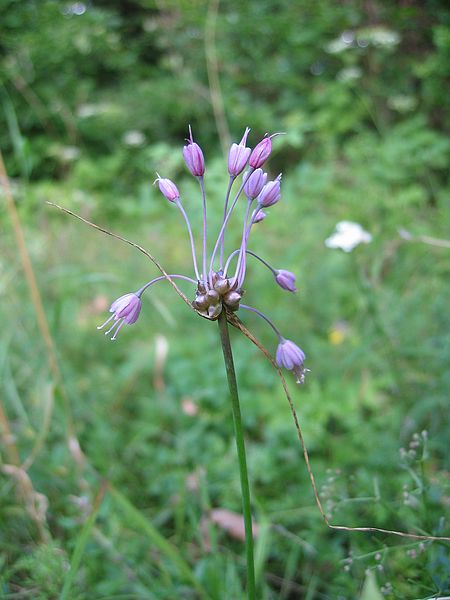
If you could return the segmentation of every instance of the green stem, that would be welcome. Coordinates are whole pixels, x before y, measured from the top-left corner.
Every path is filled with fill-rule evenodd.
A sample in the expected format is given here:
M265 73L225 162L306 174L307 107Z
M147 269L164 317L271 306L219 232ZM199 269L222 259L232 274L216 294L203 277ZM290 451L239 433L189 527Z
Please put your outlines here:
M236 443L238 456L240 476L246 545L247 587L247 594L248 600L256 600L256 592L253 541L252 521L250 500L250 496L244 439L237 385L225 307L219 317L218 322L231 399Z

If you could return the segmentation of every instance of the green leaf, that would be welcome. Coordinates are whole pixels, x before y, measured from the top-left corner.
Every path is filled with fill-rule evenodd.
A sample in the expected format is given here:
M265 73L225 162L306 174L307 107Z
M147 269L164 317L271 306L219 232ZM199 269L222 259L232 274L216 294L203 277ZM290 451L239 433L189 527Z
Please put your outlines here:
M169 542L162 536L148 519L135 507L131 503L120 491L111 486L110 492L116 503L122 510L126 516L130 524L133 523L139 527L143 534L145 534L153 545L176 565L180 573L184 576L186 580L190 581L199 594L201 598L208 598L208 595L198 581L188 564L184 561L176 547Z
M71 558L69 571L67 573L62 590L60 595L59 600L65 600L70 598L69 593L72 586L81 563L81 560L89 537L96 520L106 490L106 486L104 483L100 489L95 500L92 511L85 523L79 535Z

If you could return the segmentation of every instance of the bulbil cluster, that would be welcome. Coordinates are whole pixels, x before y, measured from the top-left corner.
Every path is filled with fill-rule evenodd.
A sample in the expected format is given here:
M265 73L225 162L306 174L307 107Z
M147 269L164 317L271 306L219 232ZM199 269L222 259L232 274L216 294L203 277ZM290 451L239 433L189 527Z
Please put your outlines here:
M179 190L174 182L157 174L155 182L166 199L179 210L185 222L189 239L192 258L193 277L171 273L170 278L185 280L196 286L192 305L201 315L211 320L217 319L223 309L234 312L242 309L252 312L260 317L272 328L279 341L276 353L277 364L294 372L298 383L303 383L305 374L309 370L304 367L305 354L295 343L284 338L272 321L260 310L242 303L248 258L256 259L270 271L276 284L285 291L296 292L296 276L285 269L275 269L272 265L248 247L252 228L267 218L267 209L277 204L281 197L281 174L268 182L268 175L262 168L272 152L272 140L277 134L267 135L252 149L246 145L250 129L246 128L241 141L231 145L228 157L228 168L229 180L225 196L222 223L212 245L210 241L207 220L207 205L204 180L206 170L204 156L200 147L194 140L189 126L189 136L183 149L183 157L190 172L198 181L202 202L202 222L201 251L197 251L196 242L189 218L182 202ZM114 331L113 341L124 324L133 324L137 319L141 309L141 295L156 282L164 280L165 276L159 276L148 282L134 293L129 293L115 301L110 308L111 316L99 329L104 328L108 322L113 321L106 335ZM240 199L243 205L242 234L240 245L227 254L225 240L230 219Z
M200 281L198 284L196 294L192 304L194 308L204 316L212 320L217 319L225 305L228 310L236 312L239 308L240 302L244 292L241 288L237 288L235 283L234 285L229 278L215 272L211 274L211 284L209 281L205 283Z

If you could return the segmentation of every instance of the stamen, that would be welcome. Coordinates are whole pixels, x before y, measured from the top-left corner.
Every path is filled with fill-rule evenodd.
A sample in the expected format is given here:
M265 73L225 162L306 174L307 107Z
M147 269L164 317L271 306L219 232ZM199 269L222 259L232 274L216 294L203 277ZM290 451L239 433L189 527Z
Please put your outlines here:
M117 328L112 338L111 337L111 341L114 341L116 338L120 330L124 324L124 320L122 320L122 321Z
M105 332L105 336L106 336L120 323L121 319L117 319L117 318L115 314L116 319L112 326L109 330ZM123 320L122 318L122 322L123 324Z
M99 330L103 329L104 326L112 320L110 319L113 319L115 315L114 314L110 316L101 326L97 326L98 331Z

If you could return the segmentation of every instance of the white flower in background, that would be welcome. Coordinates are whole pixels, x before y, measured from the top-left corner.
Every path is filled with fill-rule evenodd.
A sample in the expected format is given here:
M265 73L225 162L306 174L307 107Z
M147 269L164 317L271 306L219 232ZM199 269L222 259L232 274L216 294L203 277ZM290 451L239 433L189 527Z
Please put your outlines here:
M140 146L144 144L146 140L144 133L138 130L130 130L125 133L123 137L123 141L126 145L131 146Z
M342 82L347 82L355 80L361 78L363 74L362 70L358 67L348 67L341 70L337 75L337 79Z
M371 45L381 47L393 47L399 44L401 39L399 33L393 30L388 29L381 26L375 26L377 27L368 28L364 30L360 30L366 35L363 35L368 41Z
M364 230L361 225L355 222L347 221L342 221L337 223L335 232L330 237L325 240L325 245L330 248L340 248L346 252L350 252L361 243L367 243L371 242L372 238L371 234Z
M354 31L343 31L339 37L334 39L326 45L325 50L330 54L339 54L348 49L366 48L369 46L376 47L393 48L400 43L401 38L399 33L381 26L364 28Z
M60 159L65 162L71 162L79 158L80 154L80 150L78 147L74 146L63 146L60 150L59 155Z
M90 103L86 103L78 106L76 114L79 118L89 118L105 112L105 106L101 104Z

